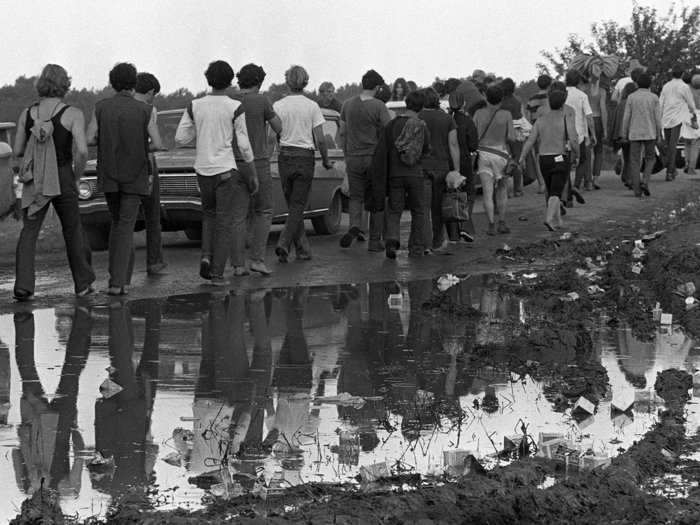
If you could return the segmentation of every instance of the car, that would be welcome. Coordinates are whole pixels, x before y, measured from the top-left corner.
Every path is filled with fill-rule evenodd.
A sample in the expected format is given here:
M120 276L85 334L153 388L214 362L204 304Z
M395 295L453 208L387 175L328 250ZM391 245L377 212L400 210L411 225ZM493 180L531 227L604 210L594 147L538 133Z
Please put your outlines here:
M195 150L194 144L182 147L175 144L174 136L184 109L162 111L158 112L158 124L164 144L169 150L154 154L160 183L161 223L163 231L183 231L190 240L201 240L201 200L194 167ZM347 208L347 179L343 151L338 147L339 113L328 109L322 109L325 120L323 128L328 148L329 158L334 164L332 169L327 170L322 166L320 154L316 151L316 167L308 204L304 217L312 222L315 232L322 235L333 234L339 230L343 211ZM81 220L91 249L97 251L107 249L111 218L104 197L97 189L96 163L94 159L88 161L85 171L78 184ZM270 140L274 145L274 152L271 158L271 173L273 181L273 224L285 223L288 210L279 179L276 141ZM145 227L142 212L135 226L137 232Z

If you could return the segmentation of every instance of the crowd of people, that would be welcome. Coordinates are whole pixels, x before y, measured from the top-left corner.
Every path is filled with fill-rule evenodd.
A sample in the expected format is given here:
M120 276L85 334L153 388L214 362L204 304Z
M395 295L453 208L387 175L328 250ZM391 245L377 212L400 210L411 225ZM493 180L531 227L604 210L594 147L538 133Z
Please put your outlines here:
M202 247L198 274L212 286L228 286L224 273L230 258L235 278L253 272L270 275L264 256L272 221L271 132L277 137L279 175L289 214L274 250L280 264L288 261L293 250L296 260L308 260L313 256L303 223L315 169L315 151L320 153L324 169L333 169L324 132L322 107L340 112L339 142L345 156L349 196L349 228L340 239L341 248L366 239L369 252L382 252L392 260L404 244L410 257L421 257L446 248L448 242L474 242L477 235L473 219L477 179L482 189L487 235L509 234L507 215L509 194L521 196L525 184L536 181L545 199L545 228L555 232L573 199L585 204L581 191L598 189L606 140L622 153L622 181L639 197L650 194L649 179L661 157L667 180L673 180L677 167L676 146L682 138L686 145L687 173L694 174L700 147L697 113L700 107L700 71L675 66L659 97L650 91L654 75L633 61L608 98L607 85L595 71L567 70L564 83L542 74L537 80L538 92L524 104L515 94L515 82L509 78L498 81L477 69L468 80L451 78L423 89L400 77L390 87L376 70L368 70L361 79L362 92L340 104L329 81L320 85L318 103L304 94L310 76L302 66L291 66L284 75L289 94L273 104L260 91L266 73L256 63L243 66L237 75L226 61L211 62L204 74L211 91L187 105L174 137L177 145L195 144L195 167L202 205ZM98 190L103 192L111 215L108 295L126 295L134 266L133 230L141 207L148 223L147 273L158 274L166 268L160 243L158 169L152 152L164 150L153 100L161 88L155 76L120 62L108 74L115 96L98 102L86 131L83 112L62 102L70 86L70 77L62 66L47 64L35 84L40 101L21 112L13 151L18 160L23 224L17 247L14 298L21 301L33 298L35 245L50 202L61 222L77 296L93 294L95 276L80 220L76 182L84 172L88 145L96 145ZM402 245L399 222L406 207L411 215L410 236ZM231 94L234 77L239 89Z

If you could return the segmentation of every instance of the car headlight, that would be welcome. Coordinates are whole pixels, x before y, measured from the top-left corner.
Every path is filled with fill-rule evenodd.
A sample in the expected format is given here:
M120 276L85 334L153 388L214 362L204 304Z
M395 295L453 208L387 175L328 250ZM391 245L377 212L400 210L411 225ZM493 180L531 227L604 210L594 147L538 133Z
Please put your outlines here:
M92 198L93 192L91 186L88 182L84 181L80 181L78 185L78 195L81 200L86 200Z

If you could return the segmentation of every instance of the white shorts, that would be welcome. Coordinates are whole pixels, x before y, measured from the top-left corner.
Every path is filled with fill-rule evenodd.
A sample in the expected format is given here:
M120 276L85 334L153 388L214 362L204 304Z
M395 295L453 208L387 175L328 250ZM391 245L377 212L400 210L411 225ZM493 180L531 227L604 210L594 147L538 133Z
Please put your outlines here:
M495 182L505 177L505 172L508 162L505 157L487 151L479 150L478 166L477 173L481 176L482 174L490 176L493 180Z

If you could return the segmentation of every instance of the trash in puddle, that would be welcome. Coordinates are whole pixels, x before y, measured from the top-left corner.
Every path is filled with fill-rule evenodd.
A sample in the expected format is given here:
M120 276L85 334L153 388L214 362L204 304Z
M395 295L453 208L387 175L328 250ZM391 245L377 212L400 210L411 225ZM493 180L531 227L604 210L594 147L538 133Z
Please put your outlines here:
M526 279L533 279L537 278L538 273L526 273L528 274L523 274L522 277Z
M632 251L632 257L635 259L639 259L643 257L645 253L643 250L638 247L635 247Z
M110 379L105 379L99 388L100 393L104 399L109 399L123 390L123 388L119 385Z
M611 463L611 458L607 456L598 455L592 454L585 454L579 457L579 467L586 470L601 469L608 467Z
M687 310L689 310L697 306L696 301L694 297L688 297L685 299L686 309Z
M578 300L580 296L577 292L572 292L568 293L564 296L560 298L562 301L567 302L572 302Z
M572 234L569 232L565 232L560 236L560 240L569 240L572 238Z
M460 282L460 278L452 274L445 274L437 279L437 288L442 292L443 292Z
M661 307L659 302L656 302L655 306L652 310L652 318L654 322L660 322L662 311Z
M363 407L365 403L365 399L359 396L354 396L346 392L343 392L335 396L317 397L314 401L320 402L339 405L340 406L348 406L353 407L358 409Z
M386 478L390 476L390 473L386 462L381 462L366 466L362 466L360 469L360 475L361 479L365 482L372 482L382 478Z
M643 265L640 263L636 263L632 265L631 270L634 273L638 275L640 274L643 268Z
M579 431L581 431L590 426L594 423L595 419L593 416L590 416L576 422L576 425Z
M635 240L634 243L635 248L640 250L644 248L643 238L638 240Z
M198 421L201 419L197 417L193 417L181 416L180 419L181 422L193 422Z
M520 445L522 441L524 436L521 434L516 434L508 436L504 436L503 441L503 452L511 452L517 450Z
M672 319L673 317L671 313L662 313L660 317L660 321L661 325L671 325L672 323Z
M592 285L587 287L587 290L590 295L601 294L599 293L603 293L606 291L604 289L597 285Z
M182 458L182 455L178 452L171 452L161 459L165 462L173 466L181 467Z
M595 413L595 405L590 401L584 397L579 397L572 409L572 413L578 411L582 411L586 413L591 415Z
M627 412L631 410L634 404L635 400L634 391L630 390L623 390L613 394L613 398L611 404L611 413L616 412Z
M509 252L511 249L509 245L508 244L504 244L502 247L502 250L505 252Z
M403 297L401 293L397 293L393 294L388 295L388 304L390 308L395 309L401 309L403 304Z
M113 458L112 456L105 458L98 450L87 462L87 466L91 468L96 468L105 467L113 465Z

